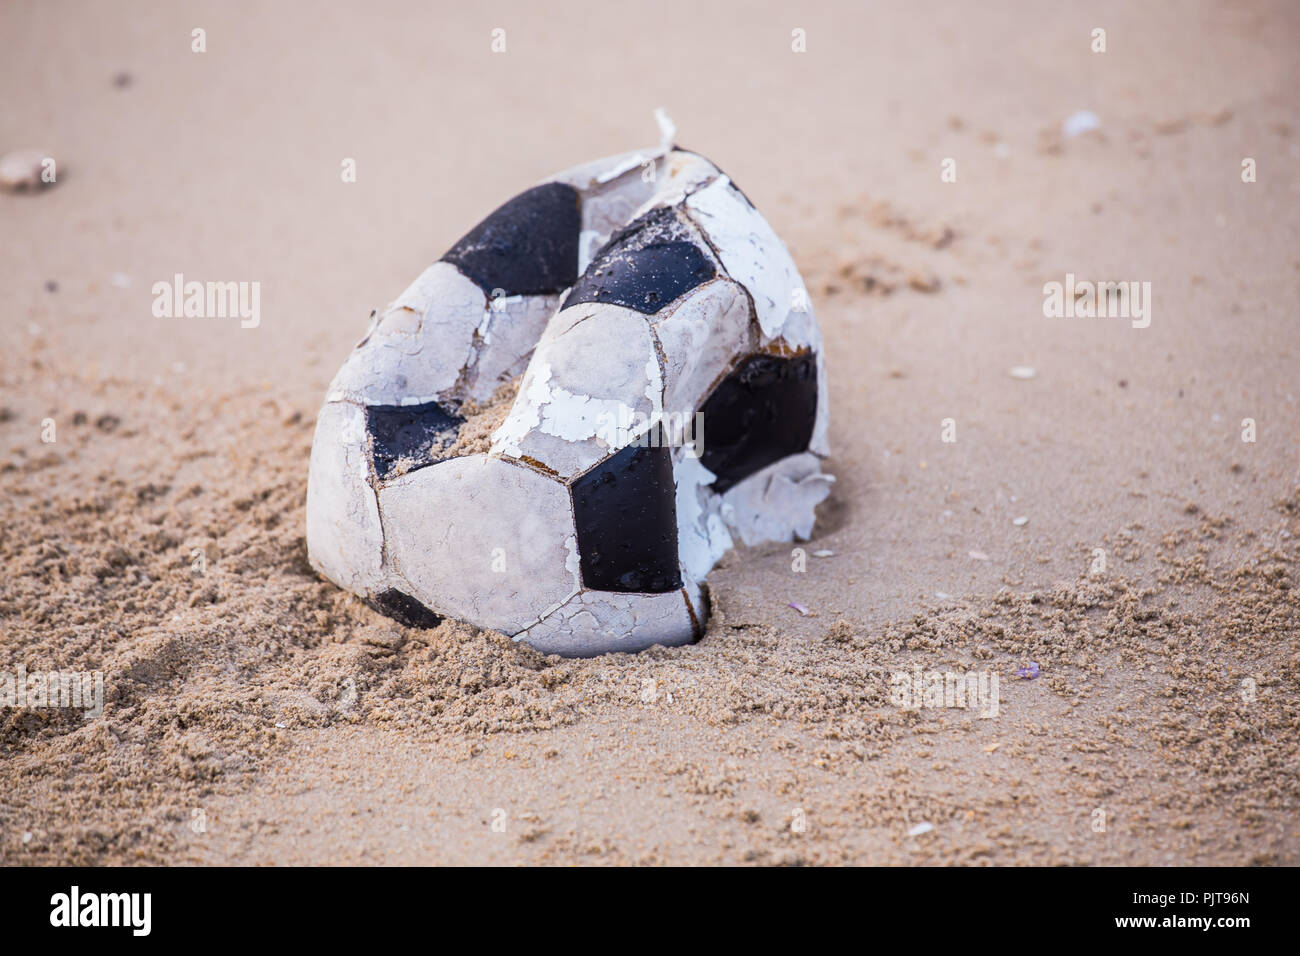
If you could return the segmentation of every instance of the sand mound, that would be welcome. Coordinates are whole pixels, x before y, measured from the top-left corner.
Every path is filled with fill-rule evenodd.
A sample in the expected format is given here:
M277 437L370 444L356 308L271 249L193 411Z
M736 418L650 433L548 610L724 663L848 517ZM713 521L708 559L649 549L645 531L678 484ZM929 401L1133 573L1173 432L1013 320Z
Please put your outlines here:
M789 610L739 607L728 589L714 589L716 612L705 640L691 647L581 661L545 657L502 636L449 622L430 632L403 628L316 577L305 561L301 527L310 422L249 394L214 405L197 420L159 395L144 404L166 411L135 420L120 389L103 384L48 409L34 403L6 410L9 433L49 416L69 422L44 454L15 453L0 469L5 498L0 556L7 573L0 596L0 670L53 668L104 672L105 708L101 718L37 707L0 710L3 862L167 862L197 806L249 787L269 761L291 755L293 730L362 724L454 744L470 757L490 735L531 733L618 712L647 692L670 699L675 712L714 727L769 725L774 741L812 734L827 768L875 760L934 719L929 712L900 710L890 701L890 674L923 664L993 669L1008 687L1028 661L1041 668L1039 682L1073 709L1084 709L1116 667L1134 675L1159 702L1158 717L1137 721L1120 709L1097 720L1075 743L1151 754L1165 772L1193 769L1204 784L1196 793L1164 791L1159 802L1182 813L1224 800L1240 817L1295 807L1296 666L1300 608L1296 585L1298 496L1278 502L1276 527L1254 530L1191 509L1180 526L1162 534L1124 527L1109 546L1135 566L1150 561L1149 585L1130 580L1127 569L1028 592L1006 587L988 599L952 601L877 629L847 620L826 621L820 641L795 639L781 625ZM855 810L879 821L918 815L913 792L879 792ZM707 793L730 787L686 760L675 769ZM923 816L936 822L958 810L930 796ZM176 455L169 441L204 434L203 449ZM1244 701L1240 690L1248 677L1257 683L1256 699ZM1137 762L1125 772L1136 785L1146 771ZM264 427L270 410L280 427Z

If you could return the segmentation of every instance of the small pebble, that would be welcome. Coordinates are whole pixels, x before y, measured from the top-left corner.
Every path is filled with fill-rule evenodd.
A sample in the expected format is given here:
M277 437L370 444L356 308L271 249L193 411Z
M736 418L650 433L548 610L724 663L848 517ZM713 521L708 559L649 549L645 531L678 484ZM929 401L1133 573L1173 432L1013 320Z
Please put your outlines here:
M968 552L970 558L982 561L988 561L989 557L986 553L976 550L972 550Z
M824 558L833 556L836 553L832 550L823 549L812 552L815 557Z
M916 272L909 275L908 280L909 285L913 290L924 293L933 293L938 291L941 287L941 283L938 277L928 274Z
M39 150L23 149L5 154L0 160L0 188L15 192L40 189L51 184L43 181L42 174L47 154Z
M1101 125L1099 117L1091 111L1085 110L1078 110L1073 113L1063 122L1062 133L1067 138L1073 137L1092 130L1098 129Z
M927 822L923 822L912 827L908 832L908 836L913 837L918 836L931 831L934 829L934 824Z
M1021 516L1013 519L1013 524L1017 526L1022 526L1026 524L1029 520L1027 516Z
M1024 380L1035 378L1037 373L1033 367L1023 366L1015 366L1008 370L1011 377Z

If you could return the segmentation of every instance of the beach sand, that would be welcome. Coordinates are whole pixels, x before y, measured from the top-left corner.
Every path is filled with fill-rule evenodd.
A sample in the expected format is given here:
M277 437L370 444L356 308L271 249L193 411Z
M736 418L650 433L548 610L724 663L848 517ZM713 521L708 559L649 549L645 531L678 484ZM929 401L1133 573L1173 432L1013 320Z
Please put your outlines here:
M1300 864L1300 579L1300 418L1298 370L1300 13L1291 3L933 4L494 4L485 11L377 0L363 5L13 2L0 7L0 153L34 147L58 159L58 184L31 194L0 193L0 490L0 669L103 671L103 716L39 707L0 709L0 863ZM431 632L402 628L317 576L306 562L303 507L312 428L327 383L379 308L495 205L556 169L655 142L652 109L663 106L679 125L678 141L724 167L785 239L810 286L830 360L834 489L810 542L734 551L708 578L715 613L697 645L565 661L451 621ZM151 286L174 276L261 283L260 321L154 318ZM1123 318L1045 318L1043 285L1067 278L1151 283L1147 327ZM998 676L998 707L899 706L898 688L934 672ZM1063 123L1085 109L1098 128L1067 137Z

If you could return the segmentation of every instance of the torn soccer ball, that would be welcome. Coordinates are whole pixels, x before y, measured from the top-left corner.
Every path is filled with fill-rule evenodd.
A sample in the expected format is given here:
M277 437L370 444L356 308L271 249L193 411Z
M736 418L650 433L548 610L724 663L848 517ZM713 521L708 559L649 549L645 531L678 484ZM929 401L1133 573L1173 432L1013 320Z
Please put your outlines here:
M687 643L701 635L708 613L704 577L738 537L746 545L808 537L832 478L820 470L828 451L826 370L820 335L803 282L783 244L741 191L708 159L672 146L669 131L661 148L605 159L569 170L515 197L484 219L377 317L332 383L316 427L307 496L307 542L311 563L321 574L407 626L433 626L446 615L514 636L545 652L584 655ZM486 449L466 454L461 436L467 413L518 378L518 392Z

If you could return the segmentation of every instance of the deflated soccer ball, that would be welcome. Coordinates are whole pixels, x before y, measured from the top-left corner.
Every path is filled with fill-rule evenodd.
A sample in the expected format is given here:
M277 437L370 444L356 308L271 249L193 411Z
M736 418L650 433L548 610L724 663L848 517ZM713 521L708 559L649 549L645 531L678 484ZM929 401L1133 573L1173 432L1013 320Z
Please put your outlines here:
M516 196L479 223L378 316L331 384L315 430L307 498L307 542L311 563L321 574L406 625L429 627L450 616L521 639L545 652L577 656L691 642L702 634L709 610L703 578L738 536L746 545L808 537L832 478L819 465L828 452L826 372L820 334L801 278L781 240L730 179L705 158L671 145L671 129L660 148L604 159L566 171Z

